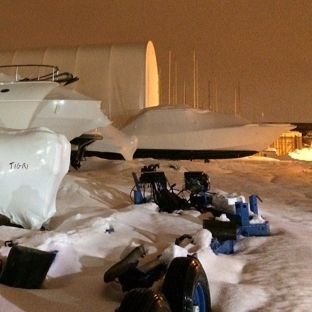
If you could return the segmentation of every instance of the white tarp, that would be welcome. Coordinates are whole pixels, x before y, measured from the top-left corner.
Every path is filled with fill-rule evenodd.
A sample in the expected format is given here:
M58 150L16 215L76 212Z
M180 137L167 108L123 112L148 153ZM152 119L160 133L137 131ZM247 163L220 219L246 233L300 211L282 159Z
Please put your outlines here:
M102 108L109 119L113 121L113 125L118 128L123 125L125 121L146 107L155 106L159 104L158 82L158 73L156 56L153 44L151 41L143 43L135 43L104 45L83 45L75 47L58 47L35 49L21 49L14 51L0 51L0 65L23 64L41 64L58 66L61 72L70 72L79 77L79 81L67 87L73 89L86 95L102 101Z
M71 146L69 142L63 135L57 134L45 128L32 128L25 130L11 130L0 127L0 151L1 155L0 164L0 214L9 218L12 223L20 225L28 229L38 229L54 215L56 211L56 197L61 181L68 171L69 167Z

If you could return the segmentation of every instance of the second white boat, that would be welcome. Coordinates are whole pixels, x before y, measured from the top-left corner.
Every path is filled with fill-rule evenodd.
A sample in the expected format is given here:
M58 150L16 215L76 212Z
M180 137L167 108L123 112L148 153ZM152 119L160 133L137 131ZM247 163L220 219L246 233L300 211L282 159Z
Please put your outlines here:
M273 142L282 134L296 127L290 124L255 124L251 123L247 120L236 115L222 114L208 110L196 109L185 106L175 106L177 105L163 106L161 105L144 109L137 115L127 122L121 130L128 135L134 135L138 137L138 147L134 155L135 158L148 157L158 158L181 159L236 158L252 155L267 148Z

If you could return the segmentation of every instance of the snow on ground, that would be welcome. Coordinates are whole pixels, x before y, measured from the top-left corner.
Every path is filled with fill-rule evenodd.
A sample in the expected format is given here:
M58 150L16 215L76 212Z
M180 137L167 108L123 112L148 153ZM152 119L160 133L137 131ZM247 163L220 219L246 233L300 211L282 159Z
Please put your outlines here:
M289 154L292 158L300 160L308 161L312 161L312 148L310 147L306 147L300 150L297 150Z
M57 256L52 266L42 289L36 290L18 289L0 285L0 310L13 312L54 311L100 311L113 312L119 305L124 295L118 283L103 283L104 272L119 260L122 254L140 244L144 243L149 246L149 254L141 261L150 261L174 243L175 239L183 234L193 235L202 229L202 221L205 217L196 211L180 214L158 213L158 207L153 203L134 205L130 197L130 192L134 184L132 172L139 172L144 165L159 163L159 171L164 171L170 183L181 189L183 185L183 171L203 171L208 174L211 180L211 188L248 197L252 194L257 194L262 200L259 204L259 211L264 219L270 222L271 236L259 237L241 238L235 246L235 253L231 255L215 255L203 242L192 246L190 251L196 252L208 276L214 312L275 311L310 311L312 304L311 290L312 286L312 246L310 242L312 231L312 166L310 162L294 160L279 161L275 159L250 157L236 160L214 160L209 163L198 161L158 161L151 159L128 161L111 161L94 158L89 158L79 171L72 170L65 176L57 196L57 213L46 227L46 231L28 230L4 226L0 227L0 239L2 243L0 253L4 261L11 247L4 246L4 241L11 240L20 244L45 250L58 250Z

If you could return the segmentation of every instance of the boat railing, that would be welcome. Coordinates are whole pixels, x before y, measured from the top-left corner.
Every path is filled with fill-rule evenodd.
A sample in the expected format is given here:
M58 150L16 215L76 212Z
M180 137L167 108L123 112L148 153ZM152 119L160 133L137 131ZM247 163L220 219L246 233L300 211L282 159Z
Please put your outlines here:
M19 65L4 65L0 66L0 72L7 75L12 77L14 80L14 82L27 81L55 81L55 82L68 84L77 81L79 77L74 77L71 73L65 72L60 73L58 67L53 65L33 64L21 64Z

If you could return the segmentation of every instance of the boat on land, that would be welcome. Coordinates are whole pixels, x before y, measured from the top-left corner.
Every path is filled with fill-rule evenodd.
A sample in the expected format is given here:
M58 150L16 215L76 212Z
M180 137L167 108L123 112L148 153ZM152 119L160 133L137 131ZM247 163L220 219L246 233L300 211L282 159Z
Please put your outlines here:
M95 99L75 91L59 86L51 91L43 100L38 108L38 112L35 116L33 121L30 127L46 127L55 132L64 134L72 145L72 166L79 168L81 160L87 155L87 149L94 151L94 154L103 152L111 154L113 153L126 160L132 160L135 151L137 147L137 138L134 136L128 136L112 125L112 123L105 114L101 111L101 101Z
M128 135L135 135L138 139L138 147L134 154L133 158L146 158L150 157L160 159L207 159L238 158L252 155L267 148L272 143L282 134L296 127L290 124L251 123L240 116L220 113L186 106L170 105L160 105L153 107L145 108L138 114L129 120L120 130Z
M58 68L56 66L44 65L5 65L0 67L0 127L16 129L24 129L29 128L39 106L46 95L61 84L61 83L68 84L77 80L78 78L67 72L60 73Z
M108 118L101 110L101 101L95 99L73 90L59 86L48 93L38 106L38 108L30 125L32 127L46 127L55 132L64 134L67 138L70 141L88 132L100 127L105 127L111 124L111 122Z
M65 86L78 80L78 77L74 77L71 73L65 72L60 73L57 66L28 64L26 65L14 65L0 66L0 128L20 130L31 128L45 127L54 132L64 135L72 145L72 164L75 168L79 168L81 160L84 158L84 153L87 146L101 140L94 146L100 151L120 153L120 158L131 159L136 147L136 138L132 137L128 137L112 126L111 122L101 109L101 101L90 97L71 89L65 87Z

